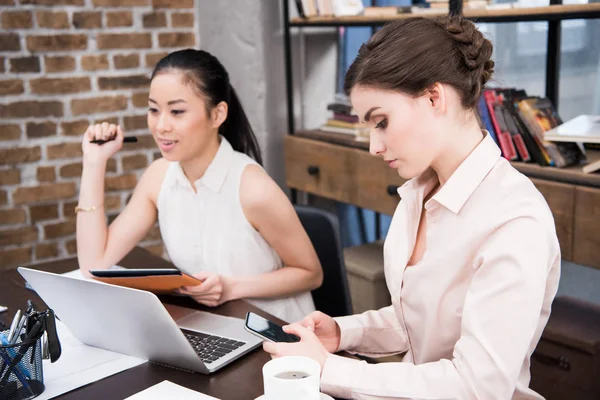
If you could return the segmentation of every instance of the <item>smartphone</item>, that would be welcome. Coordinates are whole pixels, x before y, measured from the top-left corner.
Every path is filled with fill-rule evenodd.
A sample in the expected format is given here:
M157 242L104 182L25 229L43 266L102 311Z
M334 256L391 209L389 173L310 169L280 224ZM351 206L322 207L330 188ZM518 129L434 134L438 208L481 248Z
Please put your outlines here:
M245 321L245 329L251 333L261 338L261 339L273 342L288 342L292 343L300 341L300 338L295 335L284 332L281 326L252 312L248 312Z

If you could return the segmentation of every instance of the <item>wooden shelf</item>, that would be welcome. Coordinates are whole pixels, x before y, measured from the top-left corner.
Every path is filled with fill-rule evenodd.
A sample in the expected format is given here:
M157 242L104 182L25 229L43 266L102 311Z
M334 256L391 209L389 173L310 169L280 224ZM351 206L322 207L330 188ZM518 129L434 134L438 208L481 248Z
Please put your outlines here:
M553 21L571 19L589 19L600 18L600 3L591 3L587 4L567 5L554 5L542 7L499 9L463 9L463 14L466 18L480 22L516 22L539 21ZM390 16L368 17L363 16L331 17L294 18L289 22L291 26L303 27L320 26L374 26L381 25L387 22L419 16L430 18L447 15L447 12L433 13L427 12L425 13L407 13Z
M587 174L583 173L580 166L573 166L565 168L543 167L533 163L514 162L510 163L519 171L528 176L534 178L545 179L554 181L593 187L600 187L600 173ZM365 150L369 150L369 142L364 140L357 140L353 137L349 135L322 131L318 130L308 130L294 133L296 136L359 149ZM600 151L587 150L588 162L592 162L600 159Z

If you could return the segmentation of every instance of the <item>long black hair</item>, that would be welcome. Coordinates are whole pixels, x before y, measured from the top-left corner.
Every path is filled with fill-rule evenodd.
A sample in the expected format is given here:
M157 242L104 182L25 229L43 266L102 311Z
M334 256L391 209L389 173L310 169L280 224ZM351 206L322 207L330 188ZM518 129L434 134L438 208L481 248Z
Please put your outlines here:
M234 89L231 85L228 72L216 57L203 50L187 49L173 52L161 59L154 68L151 79L157 75L174 69L183 73L188 83L192 84L195 90L206 99L208 114L221 101L228 104L228 114L226 119L219 128L219 133L228 140L235 150L244 153L253 158L262 165L262 159L259 146L256 137Z

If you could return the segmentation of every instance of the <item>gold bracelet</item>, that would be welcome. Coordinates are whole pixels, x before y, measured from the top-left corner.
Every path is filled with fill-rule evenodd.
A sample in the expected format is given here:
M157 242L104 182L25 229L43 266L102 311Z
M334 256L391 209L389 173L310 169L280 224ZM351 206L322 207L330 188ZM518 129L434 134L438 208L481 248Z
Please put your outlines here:
M80 211L85 212L89 212L94 211L102 206L95 207L97 206L88 207L84 207L76 206L75 209L75 213L77 213Z

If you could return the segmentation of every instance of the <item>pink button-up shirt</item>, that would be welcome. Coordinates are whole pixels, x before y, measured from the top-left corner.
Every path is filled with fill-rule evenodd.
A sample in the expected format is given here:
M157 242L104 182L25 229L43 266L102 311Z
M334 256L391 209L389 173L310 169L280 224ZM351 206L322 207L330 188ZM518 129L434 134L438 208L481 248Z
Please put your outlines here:
M404 353L403 362L372 364L335 355L329 355L322 370L321 391L337 397L359 399L541 399L539 395L528 388L530 379L530 359L548 319L552 301L557 291L560 273L560 252L552 215L545 200L529 179L517 171L500 155L500 150L488 134L433 197L425 203L426 221L426 249L420 263L407 267L416 239L424 198L437 183L437 177L431 170L405 184L398 190L402 200L396 209L384 247L385 276L393 304L383 309L335 319L341 328L340 349L373 357Z

